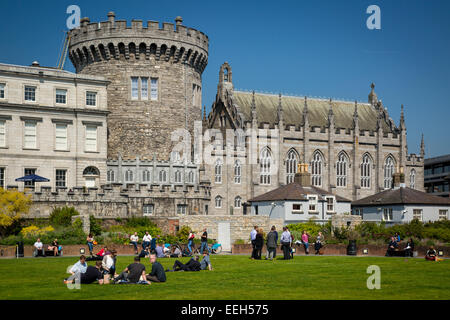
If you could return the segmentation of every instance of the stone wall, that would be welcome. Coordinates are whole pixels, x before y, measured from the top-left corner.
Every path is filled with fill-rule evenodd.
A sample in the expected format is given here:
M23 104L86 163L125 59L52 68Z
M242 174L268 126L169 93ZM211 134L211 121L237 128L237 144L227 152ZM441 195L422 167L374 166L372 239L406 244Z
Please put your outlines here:
M218 224L221 222L230 222L230 241L232 245L237 240L249 240L251 232L255 226L261 227L265 233L269 232L272 225L274 225L278 231L282 230L283 224L283 219L271 219L267 217L259 216L228 216L230 215L212 216L183 216L179 218L179 226L189 226L194 231L198 232L197 237L201 237L201 232L203 228L207 228L209 238L218 239Z
M358 215L349 215L339 214L337 215L333 215L332 220L331 218L333 228L349 227L353 229L356 225L359 225L362 221L362 217Z

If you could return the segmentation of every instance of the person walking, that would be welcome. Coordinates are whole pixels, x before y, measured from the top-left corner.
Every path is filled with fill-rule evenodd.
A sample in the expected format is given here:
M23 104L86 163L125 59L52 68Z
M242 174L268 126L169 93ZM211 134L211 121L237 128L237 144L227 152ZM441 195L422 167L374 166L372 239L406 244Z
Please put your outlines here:
M256 249L255 257L253 258L260 260L261 258L261 254L264 243L263 232L262 228L259 228L256 235L255 240L255 251Z
M284 256L284 260L286 260L290 259L290 251L291 237L290 233L287 228L288 227L283 227L283 232L281 238L281 243L283 251Z
M301 237L301 241L304 247L305 253L307 256L309 253L309 236L306 231L307 230L303 230L302 236Z
M268 233L267 238L266 244L267 248L266 260L268 259L273 260L275 256L276 252L277 242L277 235L275 230L275 226L272 226L271 231Z
M93 256L94 240L92 233L89 233L89 234L86 240L87 242L87 244L89 248L90 255Z
M254 259L256 254L255 243L257 232L258 227L256 226L253 227L255 228L251 231L250 236L252 247L252 252L251 259Z
M194 243L195 233L191 230L188 237L188 248L190 255L193 255L193 249Z
M200 252L203 253L205 249L206 250L210 251L209 250L207 242L208 237L207 230L205 227L203 230L203 233L201 237L201 245Z

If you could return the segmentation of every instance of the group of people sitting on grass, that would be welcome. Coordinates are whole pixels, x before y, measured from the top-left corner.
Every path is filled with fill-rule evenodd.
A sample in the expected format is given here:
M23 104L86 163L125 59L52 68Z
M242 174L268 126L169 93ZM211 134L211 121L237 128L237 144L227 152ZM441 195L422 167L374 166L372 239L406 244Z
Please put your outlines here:
M141 258L138 256L134 256L134 262L129 265L119 274L116 273L116 250L106 251L102 261L97 260L94 266L88 266L86 262L87 258L82 254L79 261L70 268L71 276L63 280L65 284L72 284L75 280L75 283L86 284L97 282L100 284L107 284L111 282L115 284L151 284L151 282L166 282L166 276L165 272L186 271L191 271L212 270L212 267L208 250L203 251L203 259L199 262L199 256L194 256L185 264L178 260L176 260L172 268L165 270L157 260L157 256L154 252L149 255L149 260L152 266L150 273L146 273L145 265L140 262Z
M33 255L35 257L41 256L43 257L47 256L46 251L44 248L44 244L41 241L39 237L34 244L34 248ZM58 244L58 240L54 239L51 244L47 246L47 251L54 256L56 256L61 255L62 251L62 246Z
M413 257L414 247L415 247L414 242L411 237L408 239L403 250L400 250L401 239L399 234L395 232L395 235L391 237L386 254L386 256L396 256L401 255L407 257ZM443 259L439 259L436 251L433 246L430 246L425 255L425 259L431 261L440 261Z
M299 240L295 241L294 237L290 232L287 226L283 227L283 232L280 239L281 249L283 252L283 260L293 259L295 251L293 244L298 246L303 245L306 255L309 254L309 235L305 230L302 232L301 241ZM253 249L252 252L251 259L261 259L261 254L264 243L264 237L262 228L255 227L251 232L250 237ZM267 253L265 259L268 260L273 260L276 256L276 251L278 244L278 233L275 226L272 226L270 231L267 235L266 239ZM315 254L323 254L322 249L324 245L324 238L321 231L319 232L314 244Z

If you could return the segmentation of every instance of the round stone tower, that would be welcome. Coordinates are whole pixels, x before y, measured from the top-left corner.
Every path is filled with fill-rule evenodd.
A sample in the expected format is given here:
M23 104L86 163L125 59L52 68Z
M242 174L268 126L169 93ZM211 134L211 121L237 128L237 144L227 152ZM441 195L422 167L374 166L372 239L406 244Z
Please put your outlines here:
M187 128L193 138L194 121L201 121L202 74L208 62L208 37L200 31L182 26L182 17L176 17L175 24L163 22L161 29L158 21L149 21L144 28L142 20L132 20L130 27L125 20L115 20L114 12L108 12L108 21L91 24L89 18L80 19L80 27L70 31L69 57L76 69L76 73L99 75L106 77L110 82L107 90L108 108L111 113L108 117L108 159L116 159L120 153L123 159L133 159L138 156L142 159L152 159L155 154L158 160L168 160L173 147L177 142L171 142L171 134L174 130Z

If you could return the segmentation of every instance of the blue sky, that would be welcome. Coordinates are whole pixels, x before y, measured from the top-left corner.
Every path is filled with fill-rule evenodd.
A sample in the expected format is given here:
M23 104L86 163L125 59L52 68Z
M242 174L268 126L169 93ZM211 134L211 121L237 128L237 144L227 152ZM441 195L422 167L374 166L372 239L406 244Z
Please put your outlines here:
M114 0L78 1L28 1L2 1L0 16L0 62L29 65L35 59L43 65L56 66L66 26L66 8L73 3L81 7L81 17L87 16L92 21L106 21L107 11L115 11L117 19L137 19L173 22L177 15L183 16L183 24L203 31L210 38L209 63L203 75L203 103L209 110L215 98L220 64L227 61L232 65L234 88L350 100L367 101L371 81L376 84L375 91L388 109L390 115L397 124L400 116L400 105L404 104L405 108L409 153L419 153L421 133L425 134L426 156L431 157L450 153L449 119L450 113L450 0L385 0L308 1L304 0L252 1L241 0L215 1L118 1ZM381 8L381 30L370 30L366 27L367 7L374 4ZM74 71L68 59L65 68Z

